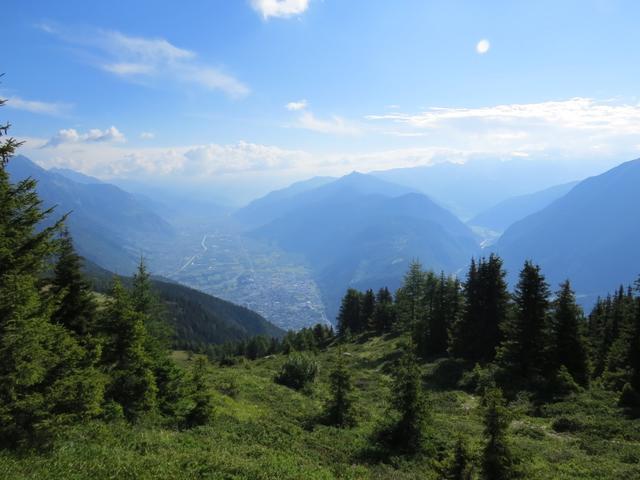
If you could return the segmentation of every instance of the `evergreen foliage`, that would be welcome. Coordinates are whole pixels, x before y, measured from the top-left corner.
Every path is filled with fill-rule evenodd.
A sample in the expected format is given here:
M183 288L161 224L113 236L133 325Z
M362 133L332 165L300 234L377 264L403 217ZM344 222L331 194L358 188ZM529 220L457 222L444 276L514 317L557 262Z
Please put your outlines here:
M463 437L459 437L456 443L453 455L444 473L444 478L447 480L473 480L473 464L471 456L468 449L467 443Z
M376 302L371 325L374 331L381 333L390 331L394 326L396 319L396 311L392 295L386 286L380 289L376 295Z
M146 348L147 342L147 333L145 327L145 318L144 314L135 310L133 300L117 278L114 281L109 304L105 310L101 324L105 340L102 363L110 378L106 393L106 399L121 405L127 419L133 421L137 420L144 414L152 411L157 405L157 389L152 360Z
M331 397L326 407L325 418L328 424L340 427L352 426L355 422L353 398L352 397L352 390L351 375L344 362L343 356L340 351L336 366L329 376L329 381Z
M63 326L52 323L52 316L56 306L53 296L47 293L44 281L48 261L58 252L54 236L61 229L62 221L55 222L52 227L37 229L38 225L50 216L52 210L44 210L35 190L35 181L28 179L15 184L10 183L6 167L19 143L11 138L0 140L0 443L4 446L28 445L45 442L58 426L97 415L100 411L101 396L104 385L103 379L94 368L94 359ZM0 126L0 139L7 135L9 124Z
M416 453L426 448L426 430L429 420L422 384L420 368L413 349L407 347L394 368L391 403L394 412L392 416L396 420L383 434L383 439L390 449L406 453Z
M190 427L200 426L210 424L213 420L214 412L213 397L209 387L208 376L208 363L205 357L199 355L195 361L192 368L190 381L192 390L191 394L191 398L193 405L186 417L186 424Z
M316 379L318 372L318 363L311 357L307 354L303 353L294 352L289 354L279 373L275 378L276 382L296 390L300 390L308 388Z
M396 305L398 320L402 327L406 329L412 329L424 313L425 303L427 302L426 291L427 274L423 271L421 263L415 260L410 263L408 272L405 275L402 287L396 292Z
M473 364L493 361L496 351L502 340L502 332L501 327L506 320L509 309L509 295L505 278L506 274L502 267L502 260L497 256L492 254L488 259L482 258L477 262L472 259L464 287L465 305L460 317L456 320L452 328L450 351L453 356L464 359Z
M82 272L82 258L75 252L72 239L67 228L64 228L59 243L58 257L54 267L54 275L51 282L51 288L56 300L56 307L52 315L52 321L67 328L82 338L94 331L94 323L96 316L96 306L91 286Z
M349 289L343 298L342 301L337 321L338 323L338 333L342 336L351 333L359 332L365 329L367 326L362 324L361 308L361 300L362 294L354 289Z
M573 379L582 386L587 386L589 379L589 361L584 332L585 322L581 308L577 305L574 293L568 280L562 283L553 303L553 309L551 327L550 351L548 355L548 359L552 371L558 371L564 366Z
M484 435L486 439L486 443L482 455L482 478L486 480L507 480L518 478L516 472L515 463L507 441L507 436L506 432L510 421L508 413L504 404L502 393L499 389L494 389L486 392L483 400L485 405L484 422Z
M548 360L545 353L549 344L549 288L538 266L530 262L526 262L520 274L520 278L515 290L514 299L514 312L503 325L504 340L500 347L498 362L509 372L512 379L519 379L528 382L539 382L548 370Z

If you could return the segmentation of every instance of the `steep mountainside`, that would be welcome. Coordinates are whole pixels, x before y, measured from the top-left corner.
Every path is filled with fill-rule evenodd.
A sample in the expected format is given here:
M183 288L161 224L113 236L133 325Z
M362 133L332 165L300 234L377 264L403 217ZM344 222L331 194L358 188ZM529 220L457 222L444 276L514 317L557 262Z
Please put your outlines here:
M548 278L554 286L569 277L585 303L591 301L595 296L605 294L618 282L630 283L640 275L640 216L638 212L640 201L640 158L623 164L601 175L589 178L578 184L570 192L541 211L527 217L508 228L494 248L504 259L512 281L525 259L532 259L541 265Z
M572 182L559 185L540 191L525 195L513 197L503 201L477 215L467 222L469 225L487 228L497 232L503 232L512 224L534 213L543 209L554 201L568 193L579 182Z
M275 220L255 230L253 235L275 243L283 249L303 255L314 270L330 318L335 317L340 298L347 286L359 288L398 287L409 261L418 258L426 267L453 273L466 264L478 248L476 238L466 225L425 196L417 193L406 193L406 189L365 175L352 174L337 181L293 198L287 212ZM377 193L375 186L383 187Z
M266 335L270 337L280 337L285 333L255 312L246 308L182 285L162 279L154 278L151 284L167 309L168 319L175 329L175 345L180 348L194 348L202 344L212 343L217 344L245 339L257 335ZM85 271L98 292L108 293L114 274L90 262L86 262ZM123 283L130 284L132 278L124 276Z
M30 176L38 181L37 191L45 207L57 206L53 217L57 218L68 212L72 212L67 221L79 253L98 264L106 266L119 273L131 273L140 255L145 252L148 245L156 241L165 241L173 237L174 231L170 224L143 204L134 196L112 185L104 183L94 183L78 182L70 179L68 174L64 175L43 169L23 156L16 156L7 166L13 182Z

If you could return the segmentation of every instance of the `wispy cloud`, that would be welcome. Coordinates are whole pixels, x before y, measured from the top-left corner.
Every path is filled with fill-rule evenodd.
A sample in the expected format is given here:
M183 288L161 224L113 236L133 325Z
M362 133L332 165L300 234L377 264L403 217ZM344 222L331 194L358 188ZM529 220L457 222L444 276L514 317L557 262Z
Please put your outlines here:
M199 59L196 52L176 46L163 38L151 38L127 35L117 31L94 30L88 33L78 33L67 31L53 24L39 24L38 28L65 41L83 50L87 57L91 58L90 63L104 71L122 78L142 83L157 80L178 82L182 84L197 85L208 90L218 90L233 98L242 98L250 93L249 87L239 80L219 67L206 64Z
M142 132L139 137L143 140L151 140L155 138L155 134L152 132Z
M388 112L366 116L365 119L386 127L386 132L398 136L420 135L429 144L449 147L467 151L494 152L501 154L518 151L520 155L556 155L566 158L580 158L597 155L603 156L630 155L640 133L640 104L626 103L619 100L601 100L577 97L565 100L534 103L508 104L474 108L431 108L418 113Z
M271 17L287 18L305 13L309 6L309 0L251 0L251 4L254 10L261 14L265 20Z
M388 120L418 128L438 128L449 122L467 120L480 120L502 125L511 125L523 122L551 125L569 129L598 130L605 129L623 133L640 133L640 105L625 104L612 101L599 101L589 98L576 97L568 100L523 104L509 104L476 108L432 108L418 114L390 113L378 115L367 115L368 120Z
M303 99L298 101L293 101L286 104L285 108L290 111L296 111L305 109L307 106L307 100Z
M114 138L113 131L90 131L82 135L73 129L60 130L52 139L46 140L31 138L23 138L27 142L23 149L25 154L33 158L46 167L65 167L102 178L135 178L142 176L150 178L163 177L179 178L183 180L215 180L219 175L252 173L272 171L294 170L312 161L312 155L303 151L287 149L271 145L258 144L242 141L231 144L209 144L161 148L156 147L140 148L132 147Z
M308 103L305 99L297 101L289 102L284 106L288 111L299 112L296 122L291 126L299 128L321 133L339 135L357 135L361 133L361 128L352 122L345 119L339 116L334 115L326 119L317 118L308 108Z
M34 100L27 100L17 96L13 96L8 98L6 105L8 107L33 113L54 116L66 116L74 106L72 104L59 102L46 102Z
M353 123L339 116L334 115L326 119L317 118L311 111L303 111L297 120L295 127L326 134L343 135L357 135L362 132L361 128Z
M61 129L50 139L40 148L52 148L64 144L73 143L73 144L85 142L123 142L126 140L124 136L114 125L104 130L96 129L92 129L85 133L80 133L75 129Z

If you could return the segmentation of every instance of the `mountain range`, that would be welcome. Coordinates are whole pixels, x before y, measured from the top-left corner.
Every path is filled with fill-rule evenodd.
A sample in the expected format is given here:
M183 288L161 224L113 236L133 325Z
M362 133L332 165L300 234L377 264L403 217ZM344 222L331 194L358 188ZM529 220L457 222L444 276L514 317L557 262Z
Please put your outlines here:
M379 178L415 189L426 194L462 219L467 220L511 197L524 195L557 185L577 180L585 177L584 171L601 171L589 166L580 169L571 167L565 162L540 161L519 158L507 160L475 159L462 163L443 162L432 165L393 169L371 173Z
M493 231L500 233L504 232L507 228L516 222L536 212L541 210L570 191L578 182L569 182L529 194L511 197L480 213L467 222L469 225L487 228Z
M572 188L568 193L541 210L511 225L492 248L503 257L512 285L517 279L517 274L525 260L531 259L540 264L552 286L568 278L585 304L589 304L597 297L615 289L618 282L631 283L640 275L640 216L640 158L622 164L600 175L588 178Z
M266 197L251 204L235 216L240 219L263 220L262 224L249 233L257 238L275 243L279 248L301 255L312 267L330 318L335 317L341 295L348 286L361 289L384 287L397 288L410 261L418 258L424 265L439 271L454 272L466 264L479 249L477 239L470 229L456 217L426 196L410 188L394 184L375 177L355 172L315 188L307 189L289 195L281 192L277 201Z
M67 170L57 171L45 170L23 156L15 156L8 165L9 173L13 182L30 177L37 180L37 192L43 203L45 208L56 207L50 221L70 212L67 223L80 254L93 262L122 274L131 273L149 245L156 241L168 241L176 235L172 226L135 196L113 185L99 181L91 182L91 177Z

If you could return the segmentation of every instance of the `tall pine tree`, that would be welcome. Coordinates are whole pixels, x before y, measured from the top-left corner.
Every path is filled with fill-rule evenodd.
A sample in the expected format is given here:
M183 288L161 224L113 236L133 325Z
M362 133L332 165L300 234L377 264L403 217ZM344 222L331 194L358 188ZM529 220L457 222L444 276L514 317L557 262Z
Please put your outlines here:
M326 407L326 419L329 424L340 427L352 426L355 422L352 393L351 375L345 364L342 356L339 351L339 355L336 366L330 374L330 385L331 397Z
M59 252L57 261L54 268L54 275L52 281L52 291L56 298L57 304L52 317L53 322L64 326L80 337L86 337L93 329L96 316L96 306L91 287L82 271L82 259L74 250L72 238L67 228L64 228L59 243Z
M343 297L337 321L338 321L338 333L342 336L348 333L356 333L362 330L361 319L361 294L357 290L349 288L344 297Z
M45 276L48 260L57 252L54 236L62 226L61 220L48 228L40 227L53 210L44 210L35 189L36 183L32 178L11 184L6 167L20 143L11 138L2 140L9 128L9 124L0 126L0 445L9 446L37 443L46 439L56 426L79 419L90 417L99 413L104 383L102 378L93 367L91 356L62 325L52 324L51 317L55 307L52 295L46 294ZM0 106L6 103L0 99Z
M482 455L482 478L485 480L508 480L518 478L516 471L514 459L510 450L507 440L506 431L509 424L509 416L504 404L503 396L501 391L497 389L493 389L486 392L483 400L485 405L484 420L484 435L486 439L486 443Z
M453 356L467 360L473 363L479 362L484 363L494 361L496 349L502 340L502 332L501 327L506 320L509 309L509 295L505 278L506 274L502 266L502 260L497 256L492 254L488 259L481 258L478 262L472 260L464 287L464 295L465 301L464 308L452 327L450 351Z
M533 381L539 381L548 368L548 362L545 354L549 341L549 288L538 266L527 260L522 270L514 294L515 308L513 314L504 325L504 340L499 350L498 361L510 374L512 379L522 379L526 382Z
M550 367L552 372L560 371L561 366L565 366L567 370L578 384L585 386L589 383L589 360L584 335L584 319L582 311L577 302L569 281L565 281L561 285L553 304L551 343L549 354Z
M126 418L131 421L137 420L144 414L153 410L156 406L157 389L156 380L152 369L153 363L146 349L147 341L147 334L144 322L144 315L136 311L130 296L119 280L115 278L109 304L105 312L101 323L105 337L102 362L111 379L106 394L107 399L121 405Z

